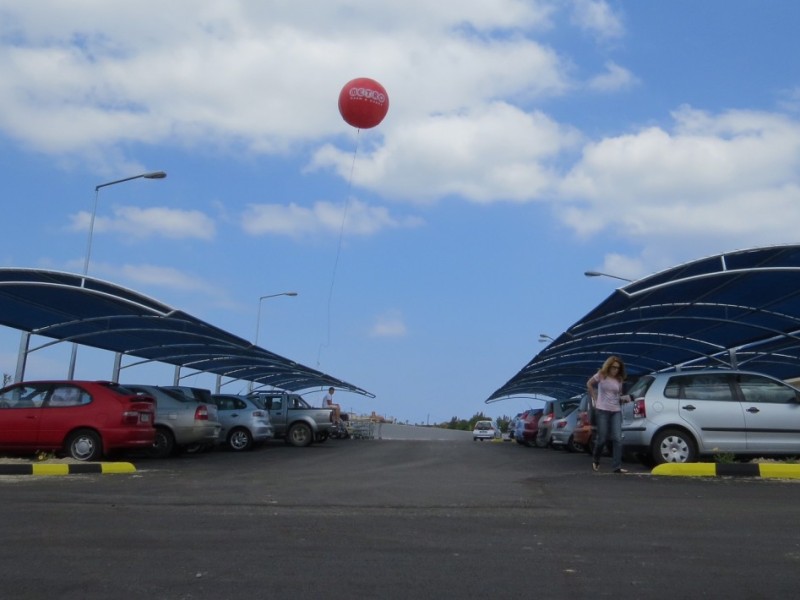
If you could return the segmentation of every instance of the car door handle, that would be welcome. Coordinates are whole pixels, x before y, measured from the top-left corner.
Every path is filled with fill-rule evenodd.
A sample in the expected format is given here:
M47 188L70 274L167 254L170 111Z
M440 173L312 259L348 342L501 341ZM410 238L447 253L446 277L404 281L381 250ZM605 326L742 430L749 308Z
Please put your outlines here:
M238 413L232 413L231 416L232 417L234 418L239 416Z
M751 407L745 410L748 412L754 414L760 412L760 410L756 407Z
M696 407L693 405L687 405L682 407L684 411L685 410L691 411L696 410Z

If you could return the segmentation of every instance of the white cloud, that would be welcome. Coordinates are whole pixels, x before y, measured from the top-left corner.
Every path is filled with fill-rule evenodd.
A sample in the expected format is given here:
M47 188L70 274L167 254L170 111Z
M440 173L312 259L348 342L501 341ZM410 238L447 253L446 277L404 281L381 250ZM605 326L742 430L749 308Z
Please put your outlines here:
M783 91L780 95L779 105L781 109L789 112L796 113L800 112L800 86L796 86L796 87Z
M351 77L366 75L379 79L389 90L391 119L454 111L478 102L511 95L526 99L563 93L569 86L562 61L554 51L530 39L526 33L549 25L550 3L517 0L469 1L434 6L420 0L391 4L361 1L272 3L200 1L160 3L149 1L123 6L88 0L77 5L48 1L5 9L0 64L0 128L32 149L53 155L80 154L106 171L128 159L108 150L129 143L237 147L260 153L286 152L296 144L349 131L336 110L337 93Z
M95 216L94 232L103 232L120 233L131 238L143 239L155 236L171 239L184 239L189 238L209 240L214 238L216 229L213 220L201 212L194 210L181 210L163 207L143 208L128 206L122 206L111 209L115 217ZM83 211L72 216L71 230L89 230L91 214Z
M406 122L401 129L391 130L383 147L357 157L353 168L353 156L331 145L324 146L314 155L310 168L334 168L343 179L349 177L352 168L353 180L356 184L384 195L419 203L433 201L445 196L458 195L475 202L514 201L529 201L548 194L555 183L557 175L549 165L564 151L576 146L582 137L574 130L560 125L540 112L528 113L504 103L495 103L459 113Z
M605 0L573 0L572 21L581 28L591 32L602 39L610 39L622 37L625 32L622 21Z
M310 208L291 203L287 205L271 204L250 205L242 216L241 225L244 231L251 235L275 234L299 237L324 232L333 233L342 230L351 235L372 235L387 228L414 227L421 225L423 221L416 217L393 217L385 207L371 205L353 198L347 203L336 204L324 201L317 202Z
M115 269L117 275L136 284L137 286L167 288L187 292L200 291L207 292L215 287L201 278L189 275L175 268L152 265L135 265L127 264Z
M407 334L407 328L402 315L399 311L393 310L381 315L377 316L373 325L370 331L370 336L375 337L405 337Z
M561 192L564 203L560 210L561 218L580 235L606 235L636 243L642 247L640 259L644 269L660 268L693 256L711 254L724 250L796 240L796 225L800 220L800 123L780 115L743 111L731 111L715 115L685 107L674 113L674 126L671 132L654 126L632 134L607 138L586 146L582 158L562 181Z
M637 83L637 79L626 69L612 62L607 62L605 66L606 68L605 72L594 77L588 82L589 89L600 92L612 92L631 87Z

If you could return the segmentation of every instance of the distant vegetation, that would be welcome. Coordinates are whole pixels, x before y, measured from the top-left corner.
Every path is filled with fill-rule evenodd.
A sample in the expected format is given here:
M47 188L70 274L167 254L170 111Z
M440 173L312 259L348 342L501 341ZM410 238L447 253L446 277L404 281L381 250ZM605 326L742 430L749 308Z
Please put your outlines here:
M469 431L473 430L476 423L481 420L496 420L491 417L485 415L481 412L474 414L470 419L460 419L454 416L449 422L439 424L438 427L445 429L462 430ZM501 431L505 431L511 418L505 415L496 419L497 424Z

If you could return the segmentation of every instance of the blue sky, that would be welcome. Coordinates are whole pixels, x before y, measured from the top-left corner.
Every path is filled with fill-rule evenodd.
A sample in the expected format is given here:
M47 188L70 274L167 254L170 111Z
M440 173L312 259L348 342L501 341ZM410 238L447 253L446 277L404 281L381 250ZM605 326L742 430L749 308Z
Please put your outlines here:
M337 397L345 409L431 423L474 414L510 415L538 402L520 398L487 405L483 401L542 349L538 334L558 335L604 299L620 281L582 276L589 269L634 278L707 255L754 246L796 242L800 211L800 77L799 4L793 0L653 0L648 2L467 0L458 3L341 1L257 1L0 2L0 143L4 224L1 265L82 272L95 186L148 171L167 171L163 181L135 180L100 190L89 273L155 298L247 339L255 338L259 296L293 290L299 296L267 298L261 305L260 346L371 391L375 400L343 392ZM373 129L358 131L341 120L336 103L342 86L355 77L371 77L385 86L391 102L387 118ZM66 377L69 349L66 345L32 353L26 377ZM109 378L114 357L82 348L78 357L77 378ZM122 381L172 383L173 368L153 365L123 371ZM0 366L13 375L20 333L4 328L0 333ZM214 379L194 374L183 382L211 387ZM244 391L243 383L229 382L224 391Z

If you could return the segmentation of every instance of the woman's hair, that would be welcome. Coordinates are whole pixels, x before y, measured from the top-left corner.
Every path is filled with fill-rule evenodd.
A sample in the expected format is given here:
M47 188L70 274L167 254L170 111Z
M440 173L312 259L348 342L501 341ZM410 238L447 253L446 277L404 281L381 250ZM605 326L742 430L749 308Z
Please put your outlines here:
M604 377L614 377L621 382L625 380L626 376L625 367L624 362L616 356L611 355L604 363L600 371ZM611 364L619 364L620 367L615 375L611 373Z

